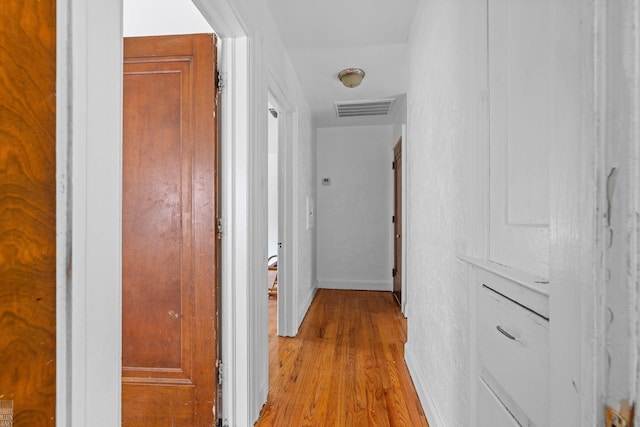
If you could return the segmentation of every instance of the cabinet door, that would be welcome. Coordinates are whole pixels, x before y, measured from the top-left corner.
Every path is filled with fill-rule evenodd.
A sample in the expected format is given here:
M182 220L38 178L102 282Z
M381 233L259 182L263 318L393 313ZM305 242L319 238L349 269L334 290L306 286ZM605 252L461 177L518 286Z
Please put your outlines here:
M478 409L478 414L477 427L519 427L520 425L511 415L502 403L482 379L478 379L477 383Z
M549 0L489 0L489 72L490 108L490 260L544 278L548 277L549 241L549 143L551 135L551 57Z

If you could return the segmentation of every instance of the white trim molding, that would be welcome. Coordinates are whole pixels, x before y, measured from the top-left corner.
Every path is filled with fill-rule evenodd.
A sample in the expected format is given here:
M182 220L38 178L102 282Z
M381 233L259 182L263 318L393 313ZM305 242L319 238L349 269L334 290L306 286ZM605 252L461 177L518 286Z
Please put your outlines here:
M597 105L595 63L595 16L594 3L574 0L554 4L552 22L554 44L552 53L557 75L553 86L554 100L551 115L556 118L553 122L553 139L550 144L550 282L550 418L552 426L577 425L596 425L601 419L596 399L598 362L596 356L598 333L596 328L598 289L596 268L599 258L595 232L599 210L597 205L596 158L597 154L596 127Z
M298 225L298 218L294 208L298 202L298 196L294 188L296 182L295 175L298 166L297 147L295 141L294 124L297 118L291 102L283 89L284 83L274 70L273 64L269 64L268 81L268 91L278 111L278 176L279 196L283 199L279 209L279 237L281 245L279 250L278 273L278 321L277 328L279 336L295 336L298 330L297 315L297 302L298 298L296 272L298 248L299 241L293 238Z
M402 153L402 166L401 177L402 183L401 190L402 204L401 202L402 216L401 233L402 237L401 260L401 291L402 295L401 308L403 315L407 317L407 295L409 285L407 279L408 264L407 260L409 251L408 250L408 211L409 207L408 186L408 178L409 174L408 167L408 163L406 159L407 148L409 144L407 136L407 126L404 122L401 127Z
M325 289L355 290L385 291L393 291L393 283L389 280L364 280L342 279L318 279L318 288Z
M430 427L445 427L445 424L431 393L429 392L430 388L425 383L422 378L418 377L412 376L413 381L420 400L422 404ZM409 372L420 372L420 362L415 359L414 352L409 351L405 353L405 360Z
M113 426L121 423L121 189L122 103L122 1L79 2L60 0L57 5L57 84L57 165L60 169L57 173L58 296L57 301L57 426Z

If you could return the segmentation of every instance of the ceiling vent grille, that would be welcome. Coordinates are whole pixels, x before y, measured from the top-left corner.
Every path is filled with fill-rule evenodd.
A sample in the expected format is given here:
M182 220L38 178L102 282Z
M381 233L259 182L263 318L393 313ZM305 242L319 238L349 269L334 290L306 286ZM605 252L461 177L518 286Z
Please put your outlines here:
M341 118L346 117L372 116L383 115L388 115L395 99L379 99L377 100L349 101L343 102L335 102L337 117Z

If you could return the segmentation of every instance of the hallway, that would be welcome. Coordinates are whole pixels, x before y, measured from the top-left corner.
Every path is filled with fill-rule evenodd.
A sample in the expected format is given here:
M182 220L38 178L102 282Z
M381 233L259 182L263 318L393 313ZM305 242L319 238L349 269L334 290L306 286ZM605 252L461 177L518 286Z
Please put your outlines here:
M390 292L347 291L319 289L296 338L285 338L276 336L276 299L269 298L269 345L270 391L267 401L255 426L429 426L404 361L404 345L406 341L406 320L402 315Z
M313 2L286 0L175 0L194 8L208 30L215 27L221 54L216 77L224 87L220 96L219 214L214 224L172 215L168 221L199 229L206 223L206 239L220 238L220 323L217 366L222 402L204 402L229 427L260 425L416 425L489 427L523 425L596 427L607 414L640 400L640 0L603 1L453 0L361 0ZM0 408L10 408L16 425L40 425L110 427L122 424L123 330L123 108L123 36L131 37L126 1L10 0L0 10L0 92L2 96L0 159L0 355L3 362ZM297 338L269 337L268 305L263 284L267 254L267 120L265 108L271 97L280 105L286 233L282 240L279 333ZM392 180L380 184L354 166L374 151L357 129L386 125L388 162L379 170L391 177L392 144L402 136L404 201L401 233L394 233L391 196L384 209L359 201L365 183L391 194ZM351 245L356 239L340 231L325 213L333 206L350 209L358 224L386 233L387 246L365 238L341 251L353 257L341 265L321 257L338 253L322 245L327 229ZM392 290L392 241L402 238L402 287L404 320L382 291ZM339 117L339 106L390 103L398 110L385 116ZM164 7L159 0L139 0L144 24L161 23L152 12L161 11L172 25L187 16ZM193 358L175 351L170 374L189 393ZM191 307L176 296L161 318L180 332ZM346 85L338 77L348 67L358 67L367 77L358 88ZM202 184L188 172L180 176L181 189ZM342 170L328 170L334 159L350 160ZM373 258L371 248L388 248L383 261ZM367 266L354 261L370 261L381 269L374 277ZM640 425L640 410L626 425ZM197 95L213 99L216 91L201 91ZM213 259L198 251L198 263ZM370 221L379 214L383 227Z

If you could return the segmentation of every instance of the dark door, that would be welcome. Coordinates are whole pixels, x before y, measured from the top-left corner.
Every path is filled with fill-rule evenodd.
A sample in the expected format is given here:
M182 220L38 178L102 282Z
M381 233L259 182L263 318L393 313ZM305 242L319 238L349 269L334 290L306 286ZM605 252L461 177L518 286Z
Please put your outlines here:
M393 292L399 304L402 305L402 287L401 283L402 271L402 154L401 148L403 140L399 140L394 147L394 265Z
M17 427L51 426L55 424L56 388L56 25L56 0L3 0L0 9L0 418Z
M122 398L123 425L205 426L214 424L216 395L217 289L216 211L217 165L214 73L216 61L215 38L212 34L180 36L129 38L124 41L123 194L123 274L122 307L123 311Z

